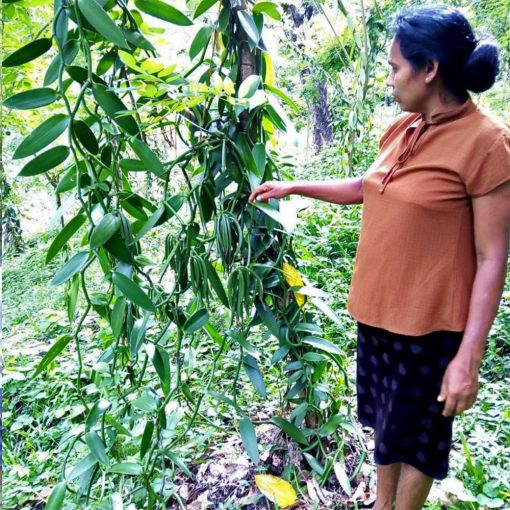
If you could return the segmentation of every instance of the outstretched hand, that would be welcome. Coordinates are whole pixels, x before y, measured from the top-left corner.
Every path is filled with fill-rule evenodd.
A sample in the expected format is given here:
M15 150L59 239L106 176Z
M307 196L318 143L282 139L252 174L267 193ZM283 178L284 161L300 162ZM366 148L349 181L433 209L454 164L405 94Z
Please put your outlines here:
M291 194L291 183L287 182L269 181L265 183L258 186L250 195L248 200L251 202L257 200L265 202L272 198L278 199L283 198Z

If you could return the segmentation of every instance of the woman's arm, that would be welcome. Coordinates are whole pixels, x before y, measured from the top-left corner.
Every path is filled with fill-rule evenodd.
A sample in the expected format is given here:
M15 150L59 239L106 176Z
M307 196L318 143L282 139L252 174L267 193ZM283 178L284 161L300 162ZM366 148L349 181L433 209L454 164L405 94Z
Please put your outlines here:
M443 415L453 416L471 407L476 399L478 388L478 374L485 348L486 340L498 309L504 285L509 244L510 228L510 182L506 182L489 193L480 197L472 199L474 222L475 244L477 260L477 269L472 289L467 323L459 351L446 370L439 398L445 401Z
M280 198L292 194L296 194L336 204L359 204L363 202L362 182L361 178L352 178L333 181L283 181L285 182L271 181L267 182L257 187L252 193L249 198L250 203L254 200L265 201L271 198Z

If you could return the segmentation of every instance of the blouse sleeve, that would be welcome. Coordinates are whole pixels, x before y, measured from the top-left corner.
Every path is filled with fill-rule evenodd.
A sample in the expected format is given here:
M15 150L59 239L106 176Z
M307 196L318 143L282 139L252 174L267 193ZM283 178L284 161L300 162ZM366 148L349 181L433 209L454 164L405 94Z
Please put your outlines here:
M471 170L465 177L464 181L468 195L472 197L477 197L488 193L505 182L510 180L510 132L504 131L494 142L489 148L485 156L477 167Z

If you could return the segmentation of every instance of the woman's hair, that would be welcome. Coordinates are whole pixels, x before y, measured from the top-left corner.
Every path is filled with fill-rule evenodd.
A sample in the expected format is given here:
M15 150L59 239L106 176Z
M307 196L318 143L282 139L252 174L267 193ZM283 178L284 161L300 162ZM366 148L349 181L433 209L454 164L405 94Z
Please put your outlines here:
M426 6L401 12L396 17L394 27L395 39L399 42L401 54L409 61L414 70L421 70L429 60L437 60L439 64L438 72L446 89L460 99L466 100L468 96L467 91L482 92L489 89L494 83L499 70L498 48L494 41L487 39L477 39L468 20L458 9L445 6Z

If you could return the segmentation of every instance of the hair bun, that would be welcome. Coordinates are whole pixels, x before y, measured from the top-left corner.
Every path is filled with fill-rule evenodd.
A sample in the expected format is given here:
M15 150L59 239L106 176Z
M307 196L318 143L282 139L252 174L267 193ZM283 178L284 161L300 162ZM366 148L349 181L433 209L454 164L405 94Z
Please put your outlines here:
M499 64L498 47L494 41L486 39L478 41L477 45L469 57L464 69L464 81L466 89L476 93L485 91L492 87L499 71Z

